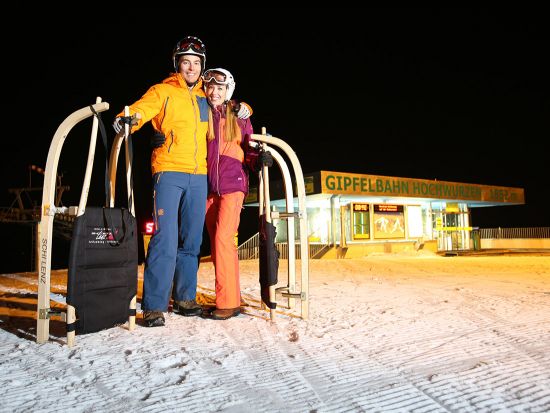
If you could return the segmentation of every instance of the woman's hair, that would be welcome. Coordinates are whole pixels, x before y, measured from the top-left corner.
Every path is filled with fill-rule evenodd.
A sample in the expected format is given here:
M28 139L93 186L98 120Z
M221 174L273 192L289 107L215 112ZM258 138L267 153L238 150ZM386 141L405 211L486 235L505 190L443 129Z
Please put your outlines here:
M241 130L237 122L237 117L233 111L231 102L226 102L224 106L226 111L225 124L225 135L224 139L226 142L230 142L241 137ZM213 122L212 112L212 108L209 107L209 111L208 130L207 137L209 141L215 139L214 127Z

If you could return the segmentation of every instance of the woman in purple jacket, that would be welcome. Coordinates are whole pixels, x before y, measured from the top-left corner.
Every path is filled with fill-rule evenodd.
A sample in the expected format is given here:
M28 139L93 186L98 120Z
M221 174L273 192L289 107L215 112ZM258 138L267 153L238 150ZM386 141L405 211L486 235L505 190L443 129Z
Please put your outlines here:
M236 116L230 100L235 88L235 81L230 72L221 68L207 70L203 76L204 88L210 106L207 139L208 196L206 207L206 224L210 239L211 255L215 268L216 309L211 313L212 318L221 320L236 316L240 313L241 298L240 293L239 266L235 235L238 229L243 202L248 190L249 177L245 159L249 137L254 132L249 118L241 120Z

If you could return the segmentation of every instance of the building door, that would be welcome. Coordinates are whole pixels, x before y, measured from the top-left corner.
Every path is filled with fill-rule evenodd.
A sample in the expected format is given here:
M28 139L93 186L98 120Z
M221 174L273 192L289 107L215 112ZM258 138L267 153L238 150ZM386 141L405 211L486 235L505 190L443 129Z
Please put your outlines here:
M369 204L363 203L354 203L352 208L353 208L352 218L353 222L352 231L352 236L354 240L362 240L370 238L370 225Z
M464 212L448 213L444 211L439 211L433 211L432 218L433 231L437 240L438 250L443 251L448 251L469 249L470 247L469 215L467 211Z

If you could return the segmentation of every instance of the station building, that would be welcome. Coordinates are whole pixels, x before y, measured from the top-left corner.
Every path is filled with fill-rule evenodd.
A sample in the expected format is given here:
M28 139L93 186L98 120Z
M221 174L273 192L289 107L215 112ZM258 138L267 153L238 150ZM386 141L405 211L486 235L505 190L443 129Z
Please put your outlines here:
M471 222L470 211L474 208L524 204L524 190L520 188L442 181L328 171L304 174L306 197L309 243L334 246L333 252L328 253L337 257L345 255L351 247L359 255L375 251L390 252L424 248L436 251L475 249L479 247L479 239ZM286 210L283 180L270 183L271 207L280 211ZM286 242L288 236L286 223L276 220L277 237L276 242ZM251 187L244 205L258 206L258 188ZM297 210L297 198L295 198L295 210ZM296 187L292 192L296 197Z

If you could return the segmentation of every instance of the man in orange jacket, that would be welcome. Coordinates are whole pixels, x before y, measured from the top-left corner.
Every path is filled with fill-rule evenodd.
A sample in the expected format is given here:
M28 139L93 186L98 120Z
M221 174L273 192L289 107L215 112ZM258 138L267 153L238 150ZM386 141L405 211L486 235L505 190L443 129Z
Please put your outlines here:
M202 308L196 301L198 261L202 239L207 191L206 136L208 125L208 105L202 86L201 75L205 68L206 50L201 40L193 36L187 36L177 43L173 51L173 63L175 72L158 84L153 85L139 100L129 106L133 130L138 130L150 120L155 130L161 132L166 138L164 143L153 150L151 161L153 180L153 211L155 231L149 243L144 275L142 305L144 323L148 326L163 326L165 322L163 312L167 311L171 289L175 302L174 309L180 314L186 316L202 315ZM124 120L123 113L118 113L113 126L118 134L122 129ZM247 106L243 105L241 116L247 116Z

